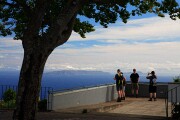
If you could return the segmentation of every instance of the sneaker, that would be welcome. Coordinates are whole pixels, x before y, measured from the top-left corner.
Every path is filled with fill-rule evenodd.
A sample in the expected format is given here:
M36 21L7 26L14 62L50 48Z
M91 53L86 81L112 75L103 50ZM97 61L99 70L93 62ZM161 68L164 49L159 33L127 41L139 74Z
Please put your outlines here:
M121 102L121 98L119 96L117 99L117 102Z
M154 101L157 101L156 97L155 99L154 97Z
M151 98L147 101L152 101L152 98Z
M136 94L136 98L138 98L138 94Z
M125 97L122 97L121 100L125 100Z

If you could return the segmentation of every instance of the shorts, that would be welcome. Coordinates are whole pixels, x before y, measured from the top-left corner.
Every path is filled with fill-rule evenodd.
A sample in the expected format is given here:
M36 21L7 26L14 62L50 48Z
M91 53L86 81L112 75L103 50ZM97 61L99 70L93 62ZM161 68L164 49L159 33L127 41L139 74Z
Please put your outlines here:
M132 90L139 90L139 86L138 83L132 83Z
M149 93L156 93L157 90L157 86L149 85Z
M123 85L116 85L116 90L118 91L123 90Z

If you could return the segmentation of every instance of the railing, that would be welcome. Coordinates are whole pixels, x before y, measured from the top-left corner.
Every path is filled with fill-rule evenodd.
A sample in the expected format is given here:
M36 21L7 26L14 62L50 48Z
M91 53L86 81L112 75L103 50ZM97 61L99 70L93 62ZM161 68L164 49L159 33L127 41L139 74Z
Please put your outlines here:
M17 91L18 87L14 85L0 85L0 110L5 109L7 110L14 109L15 105L15 100L11 100L6 102L4 102L4 93L8 90L10 89L16 93L17 93ZM49 87L41 87L39 95L39 100L42 101L40 100L45 100L49 101L46 99L50 98L48 97L49 93L51 93L53 90L53 88ZM50 104L51 103L47 103L47 104L47 106L49 106L48 104Z
M168 119L169 115L168 116L169 113L168 102L171 102L171 117L176 119L180 118L180 101L178 99L178 90L180 87L180 85L177 86L171 89L166 92L165 104L166 108L166 116Z

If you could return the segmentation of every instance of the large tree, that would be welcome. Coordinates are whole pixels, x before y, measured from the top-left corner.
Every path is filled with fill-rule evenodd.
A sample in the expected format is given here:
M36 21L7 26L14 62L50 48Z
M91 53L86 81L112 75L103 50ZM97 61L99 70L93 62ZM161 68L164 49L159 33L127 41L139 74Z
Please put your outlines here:
M114 23L118 20L122 20L125 24L131 16L146 14L147 12L156 14L162 18L164 13L169 14L172 19L180 18L180 9L177 0L0 0L0 36L14 35L14 39L22 41L22 45L24 50L24 56L19 79L17 99L16 108L13 115L14 119L23 120L32 120L36 119L37 107L37 103L41 84L41 80L45 64L48 57L52 52L55 48L65 43L69 38L73 30L78 33L79 33L81 37L85 38L85 33L91 32L95 30L92 24L87 21L83 21L81 16L83 16L98 23L104 27L107 28L109 23Z

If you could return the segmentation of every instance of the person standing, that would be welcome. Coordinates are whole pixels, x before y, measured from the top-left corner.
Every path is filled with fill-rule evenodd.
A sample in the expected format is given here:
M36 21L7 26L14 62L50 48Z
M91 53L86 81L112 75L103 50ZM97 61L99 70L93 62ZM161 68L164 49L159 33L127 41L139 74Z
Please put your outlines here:
M117 102L121 102L123 95L123 81L124 77L122 72L121 72L119 68L117 71L117 73L114 78L115 81L116 79L116 88L118 95Z
M136 73L136 69L134 67L133 72L130 76L132 86L131 90L132 88L132 94L134 97L134 90L136 93L136 99L138 96L139 86L138 82L139 84L139 75L140 74Z
M149 91L150 97L148 101L152 101L152 97L154 97L154 101L156 101L156 96L157 88L156 84L157 76L156 76L154 71L153 70L150 74L149 72L146 78L149 79Z

